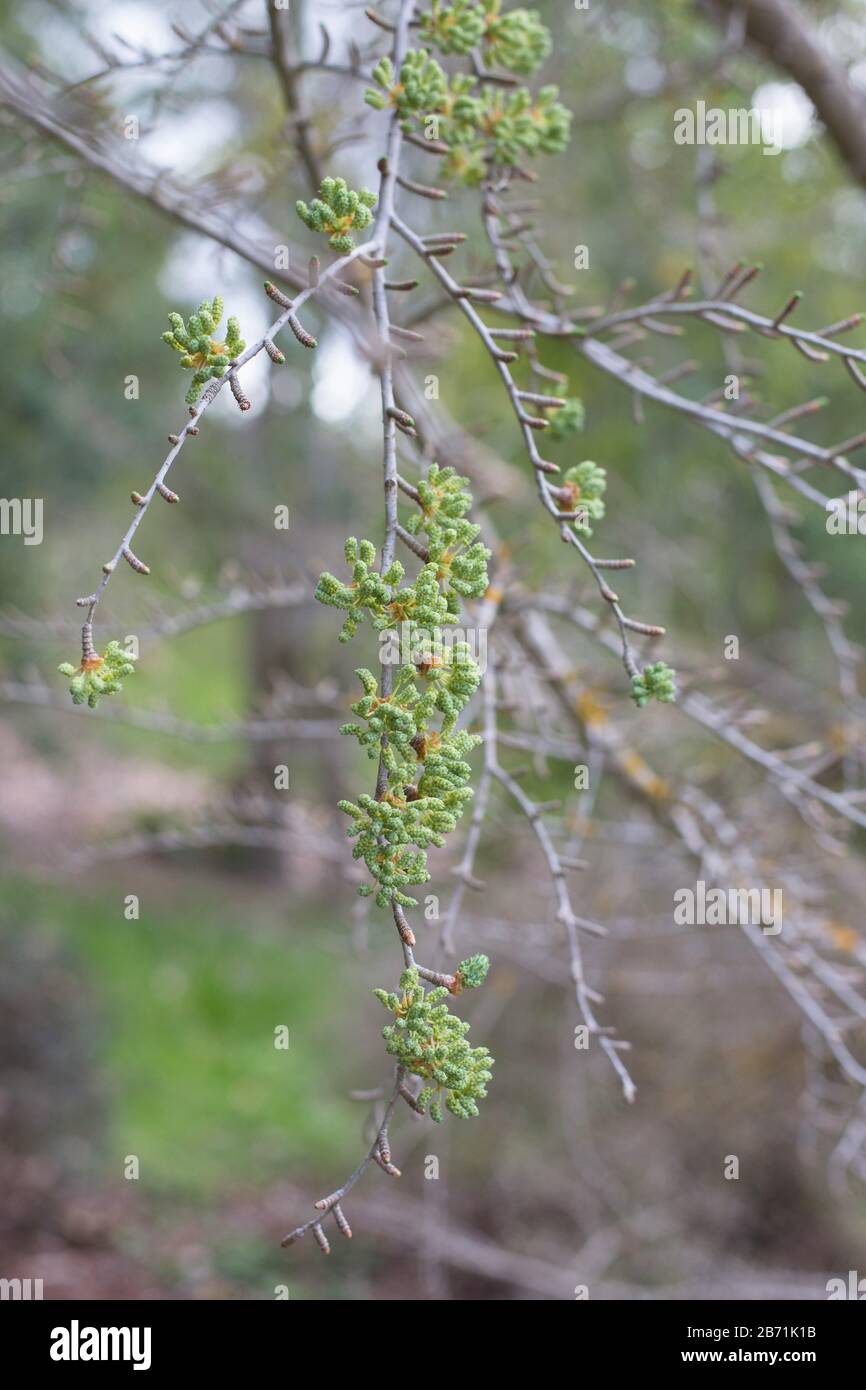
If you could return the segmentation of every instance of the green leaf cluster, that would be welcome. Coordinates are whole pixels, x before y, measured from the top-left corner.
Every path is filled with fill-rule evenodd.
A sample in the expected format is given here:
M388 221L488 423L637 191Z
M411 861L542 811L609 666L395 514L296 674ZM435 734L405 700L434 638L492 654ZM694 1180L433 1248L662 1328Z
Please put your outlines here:
M501 0L481 0L485 18L485 57L494 63L520 75L529 75L549 57L552 47L552 36L535 11L522 7L502 14Z
M454 830L464 808L473 795L469 782L472 770L465 757L480 741L479 736L456 730L451 736L413 737L419 751L413 749L411 761L401 755L406 745L404 732L392 747L389 740L385 758L391 772L388 789L379 800L362 794L356 803L343 799L338 807L353 819L347 834L357 840L352 857L363 860L375 882L358 889L361 896L375 895L377 904L384 907L393 901L403 906L414 907L417 901L402 891L405 886L422 884L430 880L425 851L430 846L442 848L447 834ZM371 741L372 731L360 726L344 726L341 732L357 734L373 757L379 750Z
M352 575L347 583L326 572L319 577L316 599L347 614L339 638L347 642L366 621L380 636L380 659L396 667L388 695L370 669L356 669L364 693L351 707L357 722L344 724L340 732L355 738L371 759L382 761L388 780L378 799L365 795L339 806L353 820L347 834L356 840L354 858L363 859L374 881L358 890L364 895L376 894L377 904L417 905L404 888L429 881L425 851L431 846L441 847L471 797L469 754L481 739L455 727L460 713L477 689L481 674L468 645L451 630L459 615L461 597L481 597L488 585L486 564L490 552L476 540L480 529L465 517L472 502L462 477L433 463L427 477L418 483L418 511L407 521L407 532L426 537L429 558L409 584L402 564L396 560L383 572L375 568L376 550L371 541L349 538L344 551Z
M468 0L455 0L450 4L432 0L430 11L420 17L420 29L424 41L433 44L441 53L466 55L479 46L486 61L521 75L530 74L548 58L552 47L551 33L534 11L522 7L502 14L501 0L481 0L481 4Z
M420 31L424 41L433 44L441 53L467 55L480 44L485 34L486 18L483 7L472 0L455 0L451 5L439 0L432 0L430 11L420 16Z
M582 432L585 424L585 410L582 400L577 397L564 397L561 406L550 414L547 432L548 437L559 440L563 439L569 434Z
M376 632L381 632L403 621L411 621L424 628L432 628L448 620L449 612L446 598L440 591L435 564L426 564L412 584L404 588L399 588L405 572L402 564L396 559L384 574L375 570L376 549L372 542L351 537L345 543L344 552L347 563L351 568L351 579L348 585L326 571L320 576L315 594L318 601L345 611L347 616L339 635L340 642L348 642L363 622L368 620Z
M510 89L484 85L479 96L464 99L456 110L444 138L452 145L452 155L475 157L483 164L488 160L498 166L512 166L540 153L553 154L562 152L569 143L571 114L558 100L558 88L553 85L542 87L535 95L526 87Z
M600 520L605 516L605 503L603 499L606 488L606 470L589 460L585 460L567 470L557 491L557 504L562 511L579 513L572 523L575 533L590 539L594 533L588 522Z
M67 661L57 667L61 674L70 678L69 690L74 704L79 705L86 702L90 708L95 708L101 695L119 692L122 688L121 678L134 674L136 657L122 648L120 641L110 641L103 656L95 655L85 660L77 667Z
M489 969L489 958L483 954L477 954L460 962L456 975L456 983L453 992L460 993L464 989L478 988L486 979Z
M326 177L321 183L318 196L309 205L299 199L296 204L297 214L307 227L326 236L332 249L342 254L351 251L354 245L353 233L363 231L372 223L372 211L377 201L377 194L363 187L360 191L351 190L343 178Z
M535 95L526 87L504 88L484 81L474 72L458 72L449 76L425 47L408 52L396 74L390 58L381 59L371 73L376 86L367 90L365 100L376 109L395 109L407 134L419 128L426 138L437 138L449 147L441 168L442 175L473 185L481 181L491 165L509 167L538 154L563 152L569 141L571 114L558 100L558 88L546 85ZM484 0L480 5L457 0L449 6L434 0L430 11L420 17L421 36L443 54L467 55L480 47L486 60L523 76L534 71L550 54L551 34L533 11L521 8L503 14L498 0Z
M213 335L223 316L224 305L221 296L214 296L212 300L203 302L196 313L191 315L186 325L180 313L174 312L167 315L172 328L161 335L163 340L181 355L181 367L193 371L192 381L186 395L186 402L191 405L196 403L204 386L210 379L222 377L229 366L245 349L246 344L241 338L237 317L229 317L226 324L226 334L223 342Z
M416 1101L420 1109L427 1110L435 1121L441 1122L443 1094L446 1108L458 1118L478 1116L478 1100L487 1096L486 1083L491 1079L493 1059L486 1047L472 1048L465 1038L470 1026L452 1014L444 1001L450 992L439 986L426 993L416 968L410 968L400 976L400 994L378 989L373 992L386 1009L394 1015L394 1023L385 1026L383 1033L388 1053L403 1067L426 1082ZM487 960L476 956L475 961Z
M471 504L471 496L466 489L467 480L450 467L442 469L434 462L426 478L419 483L419 511L409 519L406 529L414 535L426 533L429 562L436 566L436 577L443 588L449 612L457 615L460 609L460 598L479 598L489 586L486 565L491 552L477 540L481 527L465 519Z
M645 666L643 673L632 677L631 697L639 708L643 708L652 697L662 703L674 703L677 697L675 670L659 660L656 664Z
M405 130L412 130L413 118L433 114L441 110L449 95L449 81L440 64L424 48L407 52L399 71L399 78L395 80L394 65L389 57L383 57L374 67L371 74L378 87L365 91L365 101L375 109L381 110L391 106L399 112Z

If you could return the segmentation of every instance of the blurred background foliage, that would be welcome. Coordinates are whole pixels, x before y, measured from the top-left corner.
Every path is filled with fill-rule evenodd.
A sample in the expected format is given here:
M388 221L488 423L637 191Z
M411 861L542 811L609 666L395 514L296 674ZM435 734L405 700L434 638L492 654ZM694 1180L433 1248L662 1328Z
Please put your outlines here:
M287 1282L293 1298L543 1297L514 1277L416 1254L410 1234L389 1238L382 1178L358 1204L359 1239L325 1263L305 1248L280 1257L275 1241L355 1163L361 1114L344 1092L378 1083L380 1020L367 992L392 967L391 935L374 913L368 932L353 925L353 888L342 871L288 854L227 847L63 869L66 851L184 824L246 795L273 810L272 765L290 763L293 797L333 832L333 801L369 779L368 766L340 744L197 744L74 714L10 705L4 709L2 836L8 859L0 922L4 967L2 1103L10 1118L1 1167L17 1175L2 1208L3 1272L46 1268L62 1296L265 1297ZM667 881L688 881L672 850L651 841L622 852L600 834L589 876L592 913L644 924L591 953L608 978L608 1011L634 1043L640 1101L627 1112L611 1079L573 1051L567 990L521 968L519 947L494 960L489 992L467 1011L499 1061L483 1119L411 1138L401 1199L424 1230L450 1217L506 1248L568 1267L585 1240L611 1243L605 1278L647 1290L712 1286L733 1297L762 1272L846 1271L866 1225L862 1194L828 1194L822 1169L798 1148L797 1098L804 1078L795 1015L739 942L666 937ZM45 543L0 540L3 602L59 627L0 643L5 679L46 678L75 651L80 617L75 608L127 524L130 488L144 489L184 413L182 378L160 339L167 315L219 290L250 341L270 320L258 273L79 163L11 117L1 117L2 495L44 498ZM748 303L771 314L801 288L799 319L815 328L863 308L866 203L783 77L746 55L714 71L720 32L686 0L573 6L541 0L556 46L546 73L576 114L570 151L542 168L544 246L579 305L605 304L627 276L641 300L669 287L700 252L695 149L672 142L673 111L698 99L726 108L751 104L759 88L793 114L792 145L771 159L758 146L718 150L713 243L721 259L764 262ZM250 372L253 411L241 418L225 392L178 466L181 507L148 518L140 544L151 578L118 575L100 612L104 636L120 636L254 579L265 584L336 567L347 532L380 537L378 392L336 326L318 320L319 354L288 348L285 368ZM602 553L636 555L640 568L624 581L640 612L668 626L665 655L684 671L723 684L722 638L740 635L740 681L763 680L784 708L772 728L794 737L834 705L834 675L821 630L772 552L749 474L719 441L653 406L637 428L626 393L563 345L546 356L587 405L581 452L609 469ZM287 243L307 246L292 206L310 191L293 154L277 82L263 60L204 54L169 83L148 67L89 87L95 121L139 116L142 156L219 194L220 179ZM332 614L296 610L224 620L144 649L123 701L207 724L250 716L272 692L300 683L302 713L327 718L359 655L336 649ZM177 44L168 24L178 7L141 0L26 0L0 17L4 50L76 81L102 66L84 32L120 52L114 34L159 51ZM432 338L443 403L512 472L525 466L487 357L452 319ZM767 376L752 388L778 409L827 393L833 440L861 432L864 400L839 369L816 367L778 344L749 339L747 354ZM567 557L543 515L506 490L490 507L524 583L564 587ZM617 668L584 650L586 678L672 767L719 764L719 754L657 712L630 712ZM851 601L850 637L866 639L856 538L828 538L817 513L798 530L812 556L832 563L834 593ZM494 844L482 867L505 903L509 861L527 919L537 922L541 867L525 840L515 853ZM807 7L838 53L865 52L865 6L853 1ZM315 46L314 21L324 19L339 43L368 26L358 7L298 2L291 8L302 42ZM691 327L688 352L701 360L693 395L717 389L725 372L716 333ZM324 82L319 138L362 105L360 84ZM467 265L484 267L474 194L455 193L447 224L468 229ZM375 180L376 143L341 149L330 170L358 185ZM544 799L570 792L564 775L536 767L526 786ZM602 792L599 826L628 817L618 793ZM746 1181L718 1181L724 1153L740 1154ZM715 767L734 805L747 793L735 769ZM423 1183L425 1153L441 1156L442 1184ZM188 2L182 23L197 32L212 12ZM291 531L273 530L275 505L291 506ZM141 1181L123 1182L126 1155L140 1156ZM124 898L140 894L141 920L124 920ZM290 1027L289 1053L273 1049L276 1025ZM561 463L573 458L574 439L549 448ZM589 247L589 269L573 269L575 246ZM432 889L450 892L444 856Z

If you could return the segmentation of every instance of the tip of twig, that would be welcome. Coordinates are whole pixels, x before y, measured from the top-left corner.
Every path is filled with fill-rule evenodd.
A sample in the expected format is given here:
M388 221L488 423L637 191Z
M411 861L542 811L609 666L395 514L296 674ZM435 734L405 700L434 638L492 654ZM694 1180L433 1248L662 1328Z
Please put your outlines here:
M377 26L390 33L394 32L394 25L384 17L371 7L365 9L365 14L367 18Z
M312 350L317 347L317 340L303 328L300 322L294 314L289 314L287 322L297 340L308 349Z
M264 283L264 288L268 297L285 309L291 308L293 302L268 279Z

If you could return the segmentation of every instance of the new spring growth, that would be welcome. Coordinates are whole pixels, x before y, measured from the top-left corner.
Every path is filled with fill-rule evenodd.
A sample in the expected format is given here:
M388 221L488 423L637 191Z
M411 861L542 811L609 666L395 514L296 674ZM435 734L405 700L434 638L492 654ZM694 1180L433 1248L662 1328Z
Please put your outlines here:
M447 737L434 732L426 742L425 760L419 776L418 755L414 750L410 759L402 756L403 749L415 741L419 748L425 745L424 734L407 740L405 726L393 750L388 743L389 787L380 801L363 793L356 802L341 800L338 808L353 819L347 834L357 840L352 857L363 859L375 883L359 887L361 897L375 894L377 905L385 907L394 902L405 907L416 907L418 902L403 891L405 887L426 883L430 878L425 851L430 845L441 849L473 794L469 782L472 770L465 757L480 741L480 737L460 730ZM342 733L364 734L363 726L343 726ZM402 711L392 723L399 724Z
M500 0L483 0L480 4L465 0L457 0L449 5L439 0L432 0L431 11L421 17L420 25L423 38L432 43L444 53L468 54L480 44L485 62L497 65L522 75L530 74L549 56L552 45L550 32L535 12L521 8L502 14Z
M488 174L489 165L511 166L538 153L559 153L568 145L571 114L558 100L558 88L548 85L534 95L527 87L507 88L481 83L475 73L458 72L449 77L426 48L408 51L397 74L389 57L378 61L371 74L377 86L366 91L365 100L376 109L395 109L407 134L418 128L424 136L434 136L449 147L441 169L442 175L476 185ZM499 0L471 4L458 2L450 6L437 3L420 19L422 37L442 53L470 54L481 42L486 60L523 75L531 72L550 54L550 33L533 12L521 8L502 15Z
M395 560L385 573L381 574L375 570L376 548L371 542L350 537L345 543L344 554L351 571L351 581L347 585L326 571L320 576L315 593L318 602L344 610L347 616L338 636L340 643L348 642L366 618L378 632L388 627L394 622L394 605L398 600L397 595L402 594L402 603L407 606L414 601L423 604L426 614L426 588L419 597L417 591L407 590L403 593L396 589L405 574L402 564Z
M455 974L455 983L450 992L455 993L460 993L465 989L471 989L479 987L486 979L489 969L489 958L483 954L476 954L471 957L461 961Z
M442 52L448 54L453 53L467 56L481 42L485 32L485 15L482 6L471 0L454 0L453 4L446 4L439 0L432 0L430 11L420 17L420 30L424 40L434 44Z
M416 1108L428 1112L436 1122L441 1122L443 1095L446 1108L458 1118L478 1116L478 1101L486 1096L486 1083L491 1079L493 1059L486 1047L472 1048L465 1038L470 1026L450 1012L445 1002L450 991L443 987L434 988L427 993L421 984L417 969L411 967L400 976L400 995L379 989L373 992L384 1008L394 1015L394 1022L383 1029L387 1052L395 1058L397 1063L426 1083L416 1100ZM474 968L469 973L486 975L487 957L479 956L460 965Z
M558 100L558 87L549 84L534 94L527 88L510 89L485 86L481 97L476 100L471 123L477 131L481 144L496 165L515 165L526 155L560 153L568 146L571 114ZM473 145L468 132L461 132L457 144Z
M582 432L585 424L585 410L582 400L576 397L565 397L561 406L550 415L547 433L547 438L563 439L569 434Z
M181 354L180 366L194 373L185 398L188 405L194 405L198 400L205 385L210 379L223 377L231 362L244 351L246 344L241 338L238 321L234 316L227 319L225 339L221 341L215 336L215 331L222 318L224 306L221 296L216 296L210 301L204 301L196 313L190 316L187 325L179 313L173 312L167 315L172 329L162 334L162 338L168 345Z
M296 204L297 214L307 227L326 236L332 249L340 253L346 253L354 247L353 232L362 231L372 223L372 211L377 201L377 195L365 187L358 192L348 188L344 179L327 177L322 181L318 196L308 205L300 199Z
M415 119L442 111L449 93L448 79L440 64L423 49L408 52L400 68L398 80L395 80L393 63L389 57L383 57L372 70L372 77L382 90L366 89L365 101L375 109L395 108L400 115L402 127L407 132L412 130Z
M407 522L407 532L427 535L427 560L411 583L404 583L405 569L396 559L383 574L375 568L376 550L371 542L349 538L344 552L352 575L347 583L326 572L319 578L316 599L347 614L339 638L348 642L363 622L397 647L396 670L389 695L383 695L377 677L364 667L356 671L364 693L351 709L359 722L344 725L341 733L355 737L371 759L382 760L388 782L378 799L365 795L340 802L340 809L353 820L347 834L356 840L353 857L364 860L374 882L358 889L362 895L375 894L378 905L416 906L404 888L429 881L425 851L431 846L441 847L471 797L469 754L481 739L456 728L458 716L479 685L481 673L466 642L449 641L449 627L459 616L461 597L481 597L488 585L486 563L490 552L476 540L479 528L465 519L472 502L464 478L435 464L417 486L418 510Z
M556 504L562 512L577 513L572 523L574 531L585 538L592 538L593 532L588 522L601 520L605 514L604 493L606 489L606 471L591 461L586 460L568 469L563 477L561 485L551 490L556 496Z
M473 499L466 489L467 480L450 467L442 469L433 462L426 478L418 482L419 510L408 521L406 529L413 535L426 533L428 562L436 566L436 579L443 589L449 613L460 614L460 598L475 598L483 596L488 584L486 564L491 552L476 540L481 528L465 519Z
M654 664L646 666L642 674L632 677L631 697L639 708L643 708L652 697L663 703L675 702L677 695L675 670L660 661Z
M100 695L119 692L122 688L121 678L134 674L136 657L122 648L119 641L110 641L102 657L94 652L84 657L78 668L66 661L58 667L59 672L70 679L69 691L74 704L79 705L86 702L90 708L96 708Z

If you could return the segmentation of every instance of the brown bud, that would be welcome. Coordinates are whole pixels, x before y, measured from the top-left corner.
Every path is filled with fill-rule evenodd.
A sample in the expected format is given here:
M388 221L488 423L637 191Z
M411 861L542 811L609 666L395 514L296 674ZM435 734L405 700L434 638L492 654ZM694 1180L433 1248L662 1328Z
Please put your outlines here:
M296 316L294 314L290 314L287 321L289 326L297 339L301 344L309 349L315 349L317 346L317 340L303 328Z
M130 548L125 546L122 551L123 556L134 570L138 573L145 575L150 574L150 568L133 553Z
M292 301L270 281L264 281L264 288L267 295L275 302L285 309L290 309L292 305Z
M352 1230L338 1202L333 1209L333 1214L335 1222L341 1234L348 1239L352 1239Z
M315 1223L312 1228L314 1236L321 1250L325 1255L330 1254L330 1245L323 1229L319 1223Z

